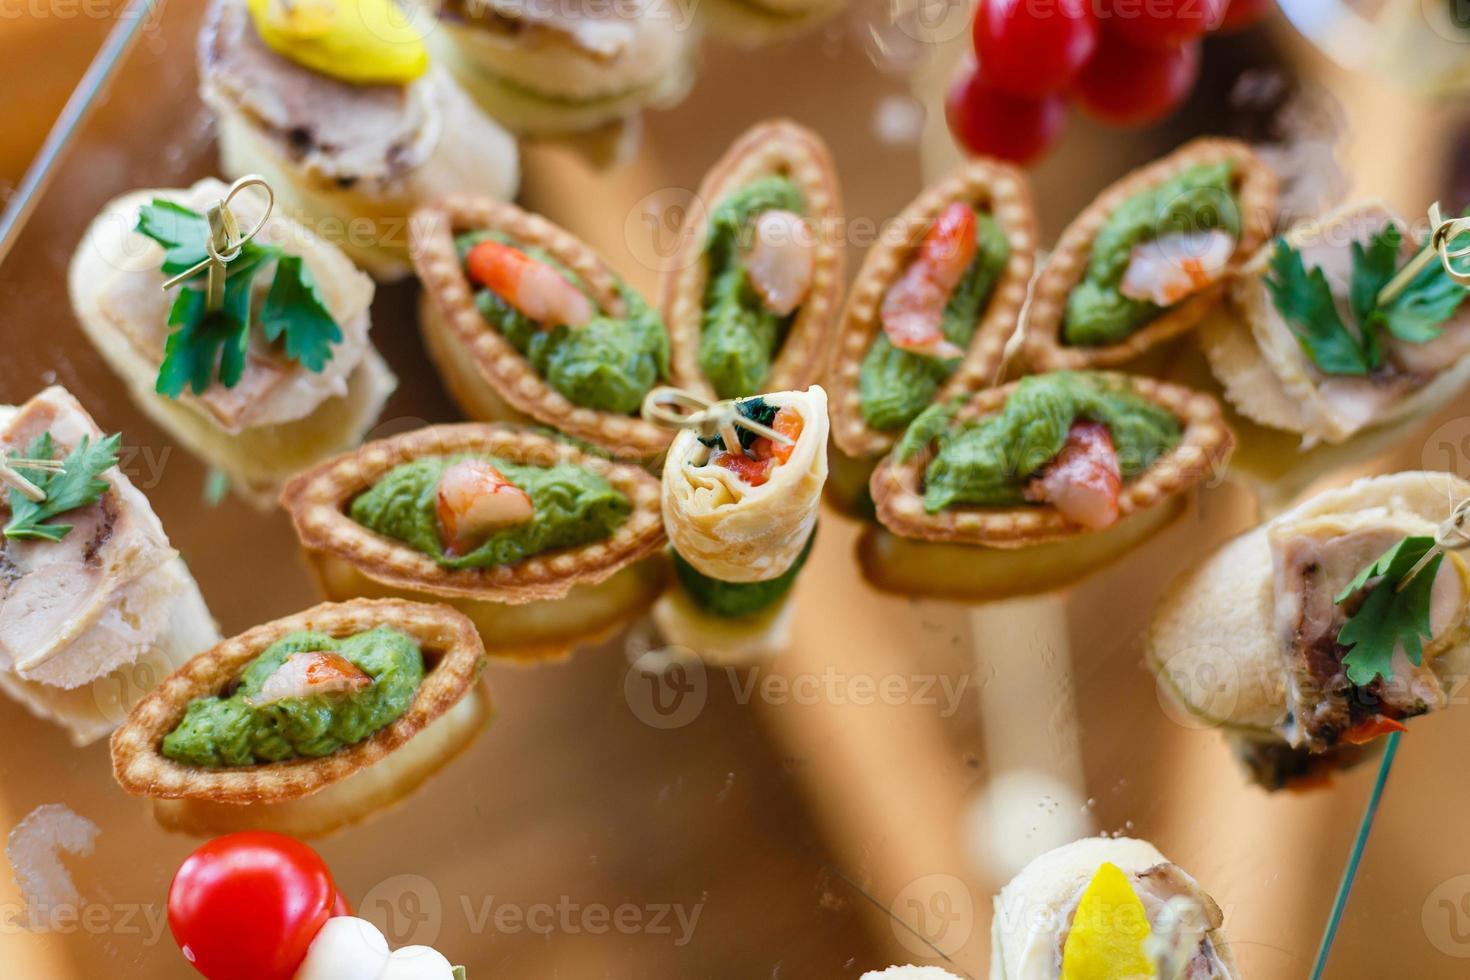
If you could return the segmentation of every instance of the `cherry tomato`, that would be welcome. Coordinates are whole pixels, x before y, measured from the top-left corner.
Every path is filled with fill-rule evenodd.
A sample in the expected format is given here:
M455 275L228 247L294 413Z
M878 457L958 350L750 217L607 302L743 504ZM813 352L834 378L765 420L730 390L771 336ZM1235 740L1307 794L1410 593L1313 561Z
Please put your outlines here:
M1104 32L1140 47L1168 50L1218 28L1222 23L1229 0L1103 0L1101 22Z
M352 916L352 909L350 904L344 895L340 891L336 891L334 901L330 913L330 917Z
M267 832L244 832L219 837L203 845L186 859L174 877L167 902L171 933L194 968L210 980L290 980L324 922L332 915L339 897L328 869L315 851L293 838Z
M1081 73L1073 91L1074 98L1090 115L1107 122L1124 126L1141 126L1158 120L1177 108L1193 88L1199 73L1200 45L1198 41L1161 51L1135 47L1105 35L1095 57Z
M951 133L962 148L974 155L987 155L1023 164L1032 161L1050 146L1060 134L1066 120L1066 105L1063 96L1051 96L1037 100L1022 98L999 91L988 85L971 66L965 66L950 88L946 101L946 114Z
M1064 91L1091 56L1098 42L1098 25L1089 0L981 0L973 25L973 42L984 78L996 89L1015 95L1038 99Z
M1247 29L1261 20L1274 6L1273 0L1229 0L1221 23L1217 30L1221 33L1231 33Z

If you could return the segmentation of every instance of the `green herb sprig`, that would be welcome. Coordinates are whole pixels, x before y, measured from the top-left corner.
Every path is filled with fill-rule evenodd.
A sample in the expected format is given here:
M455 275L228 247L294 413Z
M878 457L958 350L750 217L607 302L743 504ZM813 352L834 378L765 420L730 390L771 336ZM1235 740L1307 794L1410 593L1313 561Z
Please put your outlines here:
M67 456L59 472L31 468L19 463L12 467L44 493L44 500L34 502L16 489L9 490L11 519L1 532L7 539L32 539L59 542L73 529L73 525L44 523L73 510L95 503L109 486L99 475L117 464L121 434L113 434L95 442L85 435ZM31 441L24 455L25 460L48 460L56 458L57 448L50 434L46 433Z
M1454 281L1438 261L1426 266L1386 303L1380 302L1381 291L1399 271L1403 234L1392 222L1366 243L1352 242L1349 306L1354 320L1353 329L1343 322L1321 268L1306 269L1300 253L1279 237L1274 244L1265 281L1273 303L1312 360L1325 374L1365 376L1383 365L1385 334L1409 343L1425 343L1441 335L1441 325L1455 313L1466 296L1466 290Z
M1343 660L1349 681L1363 687L1380 676L1386 678L1392 675L1392 659L1400 642L1413 665L1422 664L1422 640L1431 636L1430 603L1434 579L1445 554L1432 536L1407 536L1358 573L1334 599L1339 605L1366 587L1370 590L1355 613L1345 623L1338 633L1338 644L1351 650Z
M252 313L252 284L265 265L275 262L273 277L258 317L264 336L271 342L283 341L285 356L318 373L324 369L344 335L326 307L312 272L298 256L288 255L281 247L251 241L242 244L237 255L226 264L223 308L210 311L203 286L205 272L199 272L179 289L169 313L169 333L155 388L166 397L177 398L186 388L199 395L217 379L227 389L239 383L245 369ZM168 277L184 273L208 259L209 224L205 216L171 201L155 199L140 210L137 231L164 247L163 273Z

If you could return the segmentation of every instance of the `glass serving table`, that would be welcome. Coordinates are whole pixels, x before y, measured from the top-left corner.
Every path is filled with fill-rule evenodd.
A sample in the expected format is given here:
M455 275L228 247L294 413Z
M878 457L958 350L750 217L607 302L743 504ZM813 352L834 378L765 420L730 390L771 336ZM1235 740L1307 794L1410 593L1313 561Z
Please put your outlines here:
M1196 876L1221 904L1239 962L1249 978L1463 976L1470 949L1470 839L1454 832L1470 798L1470 778L1456 748L1470 735L1470 711L1416 720L1389 778L1392 751L1315 792L1267 794L1248 785L1221 738L1170 709L1142 664L1140 635L1156 596L1174 574L1281 503L1226 477L1155 538L1105 570L1057 592L976 605L882 595L864 583L853 554L863 525L832 511L799 586L792 648L768 662L733 669L672 659L648 621L632 622L613 640L537 667L492 664L485 677L498 717L465 754L394 809L316 844L356 908L396 944L433 943L476 977L839 978L899 962L934 963L968 977L988 975L991 896L1030 856L1083 834L1143 836ZM143 418L74 322L65 293L65 265L85 225L110 197L137 187L186 185L216 168L210 118L195 96L194 39L202 5L174 3L152 10L127 42L105 49L112 85L90 78L74 102L76 133L68 152L48 156L0 255L0 403L21 401L49 382L67 385L107 429L125 432L128 468L191 566L226 636L318 602L283 513L259 513L233 497L209 503L207 469ZM944 77L964 43L964 10L891 12L875 0L856 0L828 23L756 50L708 38L696 89L678 108L650 114L634 159L605 171L554 145L525 148L522 202L585 237L638 287L651 290L681 202L734 135L759 118L785 114L819 130L834 148L850 221L883 222L953 157L937 107ZM1033 171L1044 243L1114 177L1201 132L1301 143L1302 126L1339 143L1342 172L1299 161L1298 202L1335 188L1382 195L1410 215L1467 184L1455 114L1335 67L1278 21L1248 35L1208 42L1204 75L1190 102L1163 127L1127 134L1075 118L1058 148ZM5 977L154 979L193 975L168 935L162 912L171 875L197 841L167 834L112 781L106 743L74 750L60 731L0 698L0 827L8 830L39 805L62 803L100 828L89 853L60 856L84 902L75 921L51 931L28 931L19 888L0 881L0 959ZM374 436L458 418L419 345L412 283L379 289L372 337L401 380ZM1470 422L1454 408L1329 479L1413 466L1470 470ZM1359 871L1356 891L1339 894L1347 867ZM1365 836L1386 781L1377 834Z

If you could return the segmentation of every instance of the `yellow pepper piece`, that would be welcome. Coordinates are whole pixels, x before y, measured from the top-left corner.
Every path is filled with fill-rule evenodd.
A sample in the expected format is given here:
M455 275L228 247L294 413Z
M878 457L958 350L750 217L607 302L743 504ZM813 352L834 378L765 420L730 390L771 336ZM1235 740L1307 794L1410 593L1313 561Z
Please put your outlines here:
M1105 862L1101 865L1082 895L1063 952L1061 980L1132 980L1136 978L1157 976L1155 966L1145 951L1145 943L1151 932L1145 909L1126 876L1115 864Z
M428 55L421 36L409 22L408 15L391 0L248 0L248 9L263 40L275 52L307 68L352 84L405 84L422 76L428 69Z

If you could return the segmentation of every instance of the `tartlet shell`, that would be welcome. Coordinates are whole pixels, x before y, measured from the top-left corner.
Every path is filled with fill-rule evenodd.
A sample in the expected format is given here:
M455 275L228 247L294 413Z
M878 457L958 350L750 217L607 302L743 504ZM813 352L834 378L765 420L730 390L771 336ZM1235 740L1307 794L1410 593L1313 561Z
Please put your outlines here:
M890 449L900 433L873 429L863 418L858 386L861 363L881 328L879 314L885 291L905 270L915 250L943 208L960 200L986 209L994 216L1012 248L1005 268L993 287L963 361L935 396L940 401L996 384L1003 366L1006 345L1018 327L1035 261L1037 234L1030 184L1021 170L991 159L976 159L955 168L912 201L892 222L903 238L887 233L867 252L844 307L825 384L831 399L832 437L840 449L850 457L878 456Z
M471 690L486 659L482 642L470 619L446 606L394 600L357 600L339 604L326 603L289 617L257 626L194 657L134 707L125 723L111 737L114 777L129 794L168 799L192 799L235 804L276 803L308 796L384 759L453 706ZM394 628L414 638L427 653L436 655L405 714L363 741L321 758L306 758L249 767L202 769L170 760L161 754L162 738L178 724L192 699L218 694L236 680L244 667L270 645L292 632L310 630L343 637L381 626Z
M548 385L514 346L481 316L474 302L475 289L463 270L454 245L454 235L465 231L498 230L525 244L543 248L582 279L603 311L616 316L625 312L617 288L618 276L596 252L574 235L542 217L503 202L478 197L450 196L414 211L410 225L410 254L425 291L425 302L433 304L457 352L513 409L567 434L592 442L616 452L648 457L660 452L672 438L669 432L638 417L601 411L577 405Z
M825 367L844 281L845 251L840 237L843 227L840 187L830 152L818 134L790 120L776 119L757 123L738 138L702 180L690 219L681 229L675 256L660 285L660 304L669 332L672 351L671 370L674 384L711 398L715 393L698 366L704 294L709 274L703 254L711 213L724 197L763 175L784 174L798 186L806 206L806 219L815 226L812 285L775 357L763 390L801 390L820 378Z
M408 589L437 596L518 603L561 598L576 584L599 584L630 563L656 552L665 541L659 506L660 481L636 465L605 460L558 439L505 424L465 423L431 426L369 444L298 474L288 484L280 497L304 549L344 560L370 579L391 587ZM481 452L528 464L572 463L601 475L631 500L632 514L607 539L580 547L537 554L515 564L486 568L448 570L409 545L384 537L353 521L345 511L352 500L394 467L422 457Z
M901 463L891 454L876 469L869 484L880 523L903 537L981 545L994 548L1021 548L1093 532L1064 518L1053 506L1041 504L1006 507L956 506L932 515L923 508L923 475L935 452L931 445ZM1103 378L1127 385L1134 393L1170 411L1184 424L1179 443L1139 476L1123 485L1119 500L1120 520L1156 505L1221 471L1235 443L1218 403L1208 395L1150 378L1101 372ZM957 420L971 421L999 411L1020 382L978 392L958 411Z
M1036 278L1025 320L1025 352L1028 365L1036 371L1114 367L1126 364L1154 346L1193 329L1222 298L1230 274L1176 304L1118 343L1093 347L1064 345L1061 334L1068 296L1085 275L1094 240L1113 211L1127 199L1169 179L1192 166L1229 159L1236 161L1236 188L1241 232L1229 270L1239 269L1271 236L1276 215L1277 175L1245 144L1235 140L1207 137L1191 141L1170 154L1128 174L1107 188L1066 227Z

